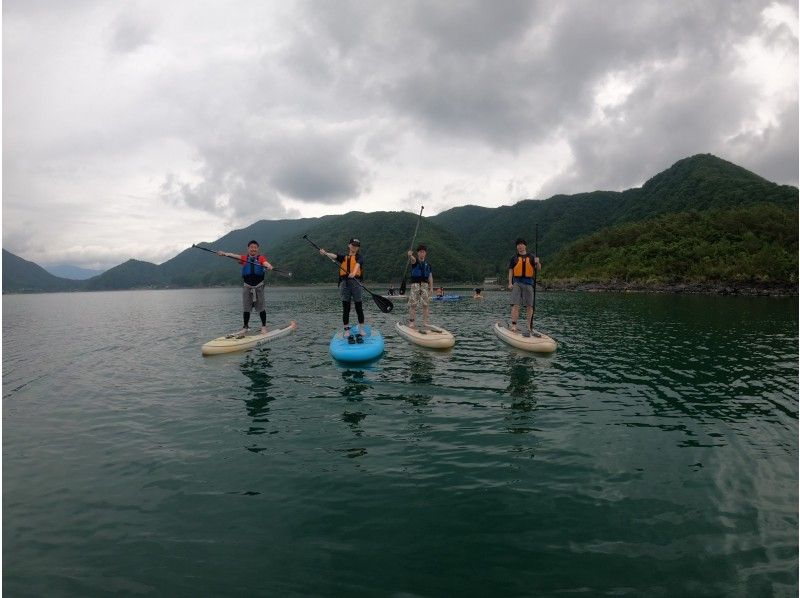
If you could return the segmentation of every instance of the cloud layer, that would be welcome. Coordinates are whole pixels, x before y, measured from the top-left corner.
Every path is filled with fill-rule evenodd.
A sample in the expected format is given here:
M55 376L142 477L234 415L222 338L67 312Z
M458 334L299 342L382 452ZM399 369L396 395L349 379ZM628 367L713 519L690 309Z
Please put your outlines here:
M70 262L86 267L109 266L131 257L162 262L181 248L257 220L383 209L417 210L423 200L430 214L465 202L493 206L560 193L633 187L685 156L710 151L780 183L798 184L797 11L794 3L744 1L665 4L629 1L552 3L510 0L496 5L481 1L376 3L367 1L197 4L190 2L56 2L4 1L4 100L3 104L4 248L43 263Z

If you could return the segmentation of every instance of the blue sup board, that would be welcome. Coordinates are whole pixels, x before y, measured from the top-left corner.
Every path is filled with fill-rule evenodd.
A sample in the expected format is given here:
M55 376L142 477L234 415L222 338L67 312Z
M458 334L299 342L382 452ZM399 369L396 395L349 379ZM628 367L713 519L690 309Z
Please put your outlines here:
M345 363L357 363L369 361L378 358L384 351L384 338L380 332L372 330L369 325L355 326L351 328L351 335L355 336L361 327L361 331L363 343L349 343L347 339L343 337L343 331L336 332L331 339L329 347L330 353L335 360Z

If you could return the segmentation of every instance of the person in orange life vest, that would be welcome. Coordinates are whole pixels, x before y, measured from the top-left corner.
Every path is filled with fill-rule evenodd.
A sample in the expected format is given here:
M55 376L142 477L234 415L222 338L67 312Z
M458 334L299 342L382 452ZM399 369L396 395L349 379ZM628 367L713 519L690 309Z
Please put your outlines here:
M411 265L411 289L409 299L409 313L408 324L410 328L415 328L415 322L416 308L419 303L422 303L423 323L424 327L428 327L429 323L429 302L431 294L433 290L433 277L430 264L426 261L427 253L427 249L425 245L421 244L417 246L417 258L409 249L408 254Z
M342 303L342 319L344 327L344 336L351 344L355 342L362 343L363 339L361 332L361 327L365 321L363 309L363 299L362 286L358 281L363 280L363 258L360 254L360 241L356 238L351 238L348 244L348 255L330 253L321 248L319 253L335 260L340 263L339 274L339 282L340 296ZM351 308L351 302L355 304L355 308L359 325L359 330L355 337L351 336L350 331L349 319Z
M526 306L526 317L529 333L533 314L533 284L536 272L541 270L541 264L539 258L531 255L527 252L527 245L524 239L518 238L516 242L517 253L512 258L509 264L508 279L508 288L512 291L511 300L511 332L517 332L517 322L519 315L519 307L521 303Z
M265 256L259 254L259 243L252 239L248 244L248 251L246 255L217 251L218 255L229 257L238 258L242 266L243 288L242 298L243 302L243 329L237 334L244 335L249 329L249 323L251 311L254 307L258 312L262 323L261 334L267 333L264 297L264 284L265 270L272 270L273 266L268 262Z

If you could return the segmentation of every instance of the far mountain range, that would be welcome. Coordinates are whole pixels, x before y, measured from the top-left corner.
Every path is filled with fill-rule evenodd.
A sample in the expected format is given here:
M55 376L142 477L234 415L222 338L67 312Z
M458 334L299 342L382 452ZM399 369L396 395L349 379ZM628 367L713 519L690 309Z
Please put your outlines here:
M798 267L798 187L775 184L741 167L705 153L686 158L648 180L642 187L619 192L599 191L569 195L557 195L544 200L523 200L511 206L492 208L465 205L422 219L416 241L427 244L436 282L480 284L488 277L505 277L517 236L525 238L532 253L536 245L544 265L542 282L641 282L775 285L796 287ZM303 234L330 251L345 252L349 237L360 237L365 261L365 282L382 285L399 284L418 215L410 212L351 213L303 219L262 220L209 242L196 241L202 247L244 253L249 239L258 239L263 252L275 266L294 272L291 279L269 276L273 284L306 284L336 281L336 269L303 239ZM133 259L83 281L55 275L3 249L3 293L204 287L236 284L241 282L237 263L191 247L159 265ZM59 270L69 277L76 273Z

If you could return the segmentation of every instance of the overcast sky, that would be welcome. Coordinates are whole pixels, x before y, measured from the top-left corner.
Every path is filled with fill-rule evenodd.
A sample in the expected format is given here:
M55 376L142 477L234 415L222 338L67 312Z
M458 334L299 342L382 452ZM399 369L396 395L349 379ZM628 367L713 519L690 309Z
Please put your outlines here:
M196 242L210 241L258 220L315 216L351 211L404 210L431 215L462 204L497 206L560 193L631 189L685 156L710 152L779 183L798 183L798 19L796 2L713 0L460 1L454 0L323 1L147 0L125 2L82 0L3 0L3 247L36 263L108 268L131 257L159 263Z

